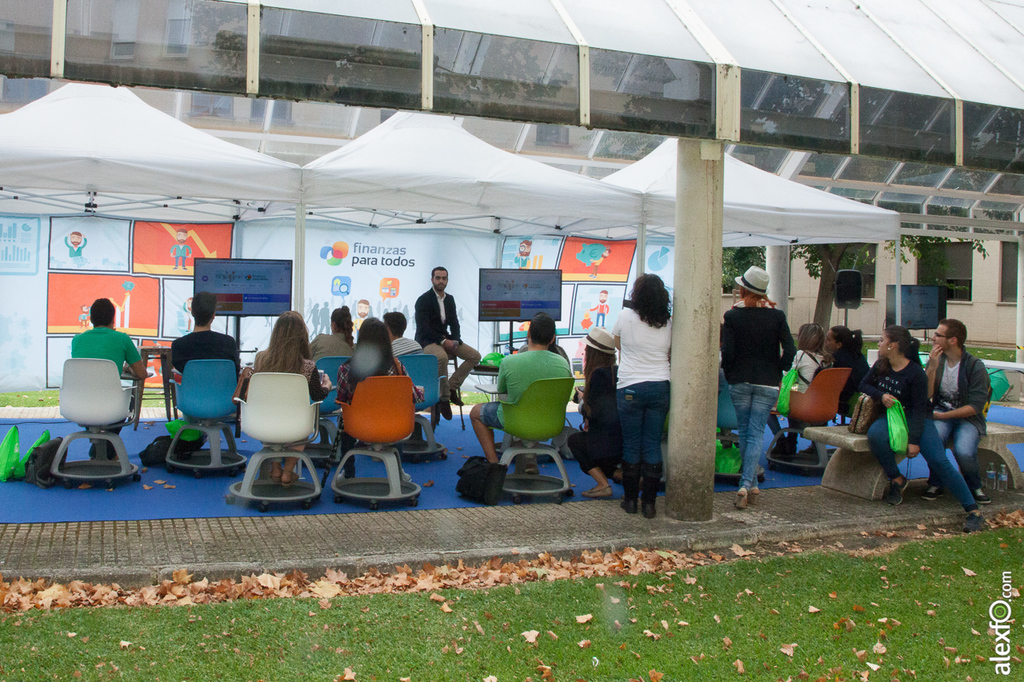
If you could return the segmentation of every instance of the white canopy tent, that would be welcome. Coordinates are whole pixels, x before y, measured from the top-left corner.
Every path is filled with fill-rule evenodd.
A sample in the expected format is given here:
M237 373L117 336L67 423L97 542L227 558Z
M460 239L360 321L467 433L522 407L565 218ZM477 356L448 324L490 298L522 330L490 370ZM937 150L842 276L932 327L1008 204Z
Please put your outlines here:
M0 166L0 211L20 213L81 213L87 202L97 206L88 208L106 215L120 215L140 218L229 220L246 210L274 200L295 204L300 197L301 173L298 166L232 144L196 129L152 107L127 90L101 85L68 84L47 96L0 117L0 147L3 151L3 162Z
M899 213L837 196L778 177L725 155L723 245L734 246L840 243L845 242L877 242L897 239L899 228ZM649 233L673 235L676 205L676 140L667 140L646 157L604 179L605 183L639 192L643 195L644 217Z

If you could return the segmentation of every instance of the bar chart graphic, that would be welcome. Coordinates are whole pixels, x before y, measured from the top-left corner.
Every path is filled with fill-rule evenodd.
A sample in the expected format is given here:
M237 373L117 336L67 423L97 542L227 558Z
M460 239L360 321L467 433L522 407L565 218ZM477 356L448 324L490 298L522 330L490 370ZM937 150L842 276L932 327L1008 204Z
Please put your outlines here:
M25 217L0 216L0 274L11 275L35 275L38 271L38 262L40 223L39 218Z

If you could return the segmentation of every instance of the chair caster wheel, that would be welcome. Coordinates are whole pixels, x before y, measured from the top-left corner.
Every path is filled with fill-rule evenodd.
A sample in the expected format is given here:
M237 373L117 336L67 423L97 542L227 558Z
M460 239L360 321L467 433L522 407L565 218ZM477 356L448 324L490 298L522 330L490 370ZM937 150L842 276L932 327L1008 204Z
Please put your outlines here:
M517 505L521 504L522 502L522 496L517 494L513 496L513 503Z
M758 474L757 479L759 483L763 483L765 480L765 476L762 472L761 474Z
M74 486L73 485L71 480L64 479L63 484L65 489L70 489Z
M104 483L105 483L104 487L106 488L110 488L114 486L114 483L112 479L106 479Z
M229 475L232 477L236 477L241 473L242 469L238 468L234 468L229 471Z
M132 475L132 479L134 482L138 482L142 480L141 474L137 472Z
M195 470L194 472L194 476L197 480L202 478L202 474L201 470Z
M417 464L421 462L421 456L417 454L413 454L415 455L411 455L411 461L412 463Z
M369 505L370 510L373 511L377 511L378 509L378 502L376 501L371 501Z
M768 469L774 471L778 470L778 468L775 462L770 460L768 462Z
M258 506L258 510L262 513L268 512L269 508L269 504L266 502L260 502Z
M168 473L172 473L176 470L175 469L174 465L167 463L166 465L166 469Z
M336 494L333 499L334 503L338 504L342 503L343 499L341 495Z
M306 500L301 503L301 508L304 510L308 510L311 508L312 504L312 500Z
M565 491L564 492L564 497L568 498L569 497L573 497L574 495L574 490L570 489L569 489Z
M561 505L563 502L563 497L560 495L558 495L555 500L556 505Z
M446 460L449 458L448 457L447 453L443 453L443 452L438 455L438 459L442 460Z
M416 498L411 498L409 501L409 505L412 507L418 507L418 497L414 497Z
M225 500L228 505L234 505L236 501L236 497L233 495L229 495L225 497Z

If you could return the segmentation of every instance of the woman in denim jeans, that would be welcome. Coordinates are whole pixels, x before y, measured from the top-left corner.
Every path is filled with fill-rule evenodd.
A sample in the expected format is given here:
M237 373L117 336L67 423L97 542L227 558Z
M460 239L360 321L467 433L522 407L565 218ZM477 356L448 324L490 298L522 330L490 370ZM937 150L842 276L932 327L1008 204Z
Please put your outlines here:
M791 366L796 350L784 312L774 309L775 304L766 297L770 276L761 268L752 265L743 276L734 278L740 289L740 302L724 314L722 333L722 363L737 416L740 448L743 461L740 484L735 503L736 508L743 509L758 499L757 469L764 447L764 432L770 412L777 402L780 382L784 371Z
M645 274L636 279L631 296L631 308L624 308L620 313L612 330L620 355L616 394L623 441L623 478L624 498L620 506L628 513L636 514L642 487L642 513L645 518L655 518L655 502L662 474L661 440L669 407L669 355L671 343L671 316L668 293L661 279L657 275Z

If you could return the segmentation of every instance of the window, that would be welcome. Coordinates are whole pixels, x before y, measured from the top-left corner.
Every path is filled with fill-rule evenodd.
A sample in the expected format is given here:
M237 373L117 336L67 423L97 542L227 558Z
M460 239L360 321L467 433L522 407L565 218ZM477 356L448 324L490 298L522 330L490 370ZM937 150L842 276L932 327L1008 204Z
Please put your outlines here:
M112 26L111 51L110 55L112 59L132 59L135 54L135 46L139 17L139 5L138 0L115 0L113 5Z
M230 96L224 96L200 93L192 93L191 116L195 117L200 116L209 116L225 118L233 118L233 98Z
M185 0L171 0L168 5L167 10L165 45L165 54L170 57L182 57L187 56L191 30L191 8Z
M0 78L0 98L3 102L24 104L34 101L48 94L48 79L20 79Z
M566 126L546 124L536 124L536 143L538 147L545 146L565 147L570 146L570 128Z
M272 120L272 124L291 124L292 120L292 106L293 102L288 100L275 100L273 104ZM267 99L257 99L252 101L250 112L250 120L258 122L262 124L266 115Z
M921 257L918 262L918 285L945 285L947 289L947 301L972 301L973 245L969 242L949 242L937 241L920 245Z
M1017 274L1018 268L1018 256L1019 246L1017 242L1011 242L1003 241L1001 245L1000 297L1000 302L1011 303L1017 302L1018 290Z

